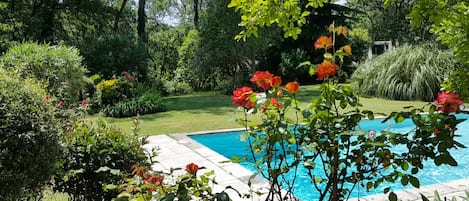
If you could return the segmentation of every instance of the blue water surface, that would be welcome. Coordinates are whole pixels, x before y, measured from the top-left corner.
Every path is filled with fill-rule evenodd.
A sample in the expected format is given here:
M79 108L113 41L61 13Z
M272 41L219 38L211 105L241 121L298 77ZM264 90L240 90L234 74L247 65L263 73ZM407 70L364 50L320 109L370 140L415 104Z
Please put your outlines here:
M445 165L437 166L431 161L424 162L424 170L419 172L416 176L420 179L420 186L452 181L465 178L469 178L469 153L469 149L451 150L451 153L458 162L458 166L449 166ZM251 155L248 148L248 143L240 140L241 131L235 131L233 132L213 133L194 135L190 135L191 138L230 159L234 156L242 157ZM376 119L374 120L362 120L359 125L360 129L365 130L376 130L378 136L380 131L388 129L390 126L390 131L402 133L412 130L415 127L410 119L398 124L391 122L381 123L382 119ZM306 170L301 165L295 186L295 196L303 200L317 200L319 196L317 192L312 185L309 177L306 173ZM350 197L361 197L381 193L385 187L391 187L392 190L396 190L408 188L413 188L409 185L403 187L399 181L395 183L384 183L377 189L368 192L363 188L355 187ZM469 145L469 115L465 114L458 114L456 118L468 119L458 125L456 134L461 136L454 139L467 146ZM252 162L247 161L240 164L253 172L257 171Z

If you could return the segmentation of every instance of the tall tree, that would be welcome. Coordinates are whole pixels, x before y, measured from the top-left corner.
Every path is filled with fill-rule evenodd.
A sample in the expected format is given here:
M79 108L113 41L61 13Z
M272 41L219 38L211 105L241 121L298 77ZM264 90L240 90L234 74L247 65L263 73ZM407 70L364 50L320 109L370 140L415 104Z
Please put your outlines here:
M139 37L139 40L145 43L147 42L146 31L145 32L146 18L145 8L146 4L146 0L139 0L138 2L138 6L137 29L137 33Z
M123 13L125 7L126 7L128 0L123 0L119 10L116 14L115 16L114 27L114 32L117 32L118 29L119 21Z

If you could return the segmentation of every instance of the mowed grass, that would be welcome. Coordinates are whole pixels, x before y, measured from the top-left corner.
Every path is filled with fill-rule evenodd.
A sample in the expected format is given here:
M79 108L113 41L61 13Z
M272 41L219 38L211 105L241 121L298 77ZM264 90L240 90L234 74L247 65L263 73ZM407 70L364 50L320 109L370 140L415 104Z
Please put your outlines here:
M200 131L234 128L242 127L235 120L245 115L233 105L229 95L223 95L216 92L203 92L189 95L167 97L168 111L155 114L141 116L140 134L145 135L171 134L178 133L186 133ZM393 111L401 111L403 107L410 106L420 107L428 104L427 102L413 101L396 101L374 98L365 98L361 97L360 100L363 106L362 110L366 109L378 113L383 113L388 114ZM308 86L301 86L298 99L301 103L300 107L303 109L307 108L312 98L320 96L319 85L312 85ZM108 122L125 131L130 133L134 118L124 118L120 119L112 118L106 118Z

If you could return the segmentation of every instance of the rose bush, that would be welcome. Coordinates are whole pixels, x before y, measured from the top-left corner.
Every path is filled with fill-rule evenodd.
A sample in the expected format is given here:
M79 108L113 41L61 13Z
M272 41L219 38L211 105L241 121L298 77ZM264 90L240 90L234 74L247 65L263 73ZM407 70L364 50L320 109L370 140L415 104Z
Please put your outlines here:
M277 77L266 71L255 72L250 81L262 91L256 92L247 86L236 89L232 95L233 104L240 107L245 112L245 118L238 121L246 127L243 139L248 140L252 159L260 174L270 182L270 188L266 200L296 200L293 194L299 166L304 166L311 181L311 191L317 191L318 196L313 199L334 201L347 199L355 188L373 189L390 182L399 182L403 185L411 185L418 188L421 184L415 174L424 169L423 160L432 160L436 165L447 164L453 166L458 164L451 154L449 149L464 148L464 145L456 141L454 132L457 124L464 121L455 117L454 112L461 112L462 100L453 92L441 92L434 103L422 108L409 108L400 112L393 112L383 119L383 122L395 120L398 124L409 117L416 126L413 130L403 133L397 133L386 130L379 133L361 130L358 124L362 118L374 119L373 112L360 109L359 99L348 85L340 85L335 75L341 72L340 65L344 57L351 55L352 50L350 46L344 46L335 51L334 45L336 37L346 37L348 32L345 27L332 25L329 29L331 36L321 36L314 44L315 48L324 51L324 61L318 66L311 65L310 74L316 74L318 80L325 80L320 88L321 92L320 96L312 100L308 108L301 110L296 99L299 83L291 82L281 87ZM388 194L390 200L395 201L397 197L390 187L385 187L383 192ZM248 114L261 115L261 121L257 122L249 119ZM398 152L392 149L396 146L406 147L404 151ZM293 178L286 178L286 174L292 174ZM285 89L288 93L284 94Z
M136 165L132 166L132 170L133 174L131 178L126 178L127 182L118 186L111 185L107 187L112 189L119 188L121 191L117 198L112 200L116 201L143 200L159 200L163 201L184 200L229 201L230 199L227 193L223 191L215 194L210 186L216 183L213 178L214 172L212 171L196 176L200 168L197 164L191 163L185 166L186 173L176 177L173 171L179 169L172 169L170 173L156 172L150 172L146 166L140 166Z

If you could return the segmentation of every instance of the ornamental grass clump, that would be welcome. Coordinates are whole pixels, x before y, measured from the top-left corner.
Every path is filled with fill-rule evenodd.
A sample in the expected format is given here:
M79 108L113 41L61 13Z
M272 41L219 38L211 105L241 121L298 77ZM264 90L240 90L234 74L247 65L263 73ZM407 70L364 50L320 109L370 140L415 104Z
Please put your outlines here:
M425 169L423 161L428 160L433 161L437 165L458 165L449 150L466 147L457 141L456 126L465 119L456 119L455 112L460 114L463 102L455 92L441 92L434 103L421 108L408 108L404 111L391 113L382 122L393 121L399 123L410 117L415 126L412 130L401 133L388 130L378 132L361 130L358 123L364 118L374 119L373 111L361 110L359 99L350 86L338 84L337 74L340 74L343 58L352 54L352 47L346 46L336 49L334 44L337 37L347 37L346 27L332 25L328 28L332 36L322 36L314 44L316 50L324 52L324 61L317 66L311 65L310 74L316 75L318 80L323 80L320 96L311 100L311 105L305 109L300 109L296 95L299 84L293 81L281 87L281 79L265 71L259 71L253 74L251 82L261 90L255 91L249 87L242 87L235 90L232 97L233 103L244 112L245 117L237 120L246 128L242 138L248 141L252 159L259 174L269 181L270 187L265 200L298 200L295 196L295 183L300 174L308 176L311 181L312 200L328 201L347 200L354 189L362 189L366 191L384 186L383 191L391 201L397 201L397 196L387 184L397 182L405 186L409 184L417 188L421 186L416 174ZM300 165L307 169L306 173L298 173ZM397 146L404 147L403 151L396 152L393 148ZM258 115L262 117L250 119L250 115ZM294 177L286 177L287 173Z
M366 95L395 100L413 100L432 101L436 96L443 82L458 65L452 52L438 49L435 45L426 44L417 46L403 46L387 52L372 59L367 61L359 66L351 78L360 84L360 92Z

